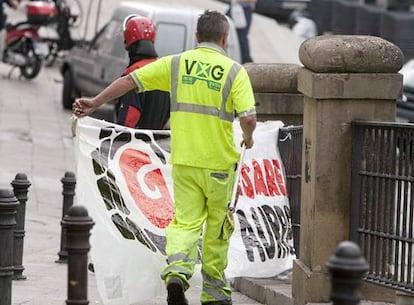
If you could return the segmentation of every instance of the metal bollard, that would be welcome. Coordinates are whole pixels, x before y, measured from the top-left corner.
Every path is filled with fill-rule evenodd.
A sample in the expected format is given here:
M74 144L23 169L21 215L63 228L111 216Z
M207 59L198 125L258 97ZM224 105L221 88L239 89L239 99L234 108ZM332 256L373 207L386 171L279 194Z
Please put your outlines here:
M28 180L26 174L22 173L18 173L15 178L11 183L15 196L18 200L19 204L17 208L16 221L16 226L14 232L14 257L13 261L14 267L13 266L14 271L13 280L25 280L26 276L23 275L24 268L22 263L23 261L24 237L25 235L25 225L26 203L28 199L28 189L31 184Z
M363 274L367 272L369 267L368 263L362 255L359 246L355 243L351 241L342 241L337 247L333 256L330 257L326 264L330 272L332 285L330 298L333 302L333 305L358 305L362 297L360 288Z
M12 190L0 189L0 305L11 305L12 288L13 266L13 237L16 224L15 218L18 201L14 195Z
M75 192L76 180L74 172L66 172L64 176L61 180L63 187L62 195L63 195L62 219L64 218L68 211L73 205L74 198ZM60 249L58 253L59 258L54 262L59 263L67 263L67 257L68 255L66 247L66 243L67 243L65 235L62 228L61 232Z
M87 209L82 206L78 205L70 208L67 214L64 218L61 223L67 239L67 247L68 257L67 261L68 265L68 277L67 296L66 305L85 305L89 304L87 293L87 270L88 254L90 247L89 239L90 231L94 224L93 220L88 215Z

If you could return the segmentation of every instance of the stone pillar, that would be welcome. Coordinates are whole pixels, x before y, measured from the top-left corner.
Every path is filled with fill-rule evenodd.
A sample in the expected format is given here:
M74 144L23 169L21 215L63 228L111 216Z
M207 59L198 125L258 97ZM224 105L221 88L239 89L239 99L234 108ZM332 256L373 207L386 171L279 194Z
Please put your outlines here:
M292 294L297 305L302 305L308 303L329 302L329 275L325 263L339 242L349 239L349 211L351 176L351 124L352 120L395 121L395 101L402 91L402 75L398 73L403 63L403 54L397 46L381 38L372 36L324 35L307 40L300 47L299 56L304 66L298 73L298 90L304 94L304 129L303 133L300 250L300 257L294 262L293 271Z
M249 63L244 65L251 81L255 97L257 115L258 121L276 120L280 120L286 125L302 125L303 119L303 95L298 92L297 87L297 74L301 66L296 64L268 63L264 64L256 63Z

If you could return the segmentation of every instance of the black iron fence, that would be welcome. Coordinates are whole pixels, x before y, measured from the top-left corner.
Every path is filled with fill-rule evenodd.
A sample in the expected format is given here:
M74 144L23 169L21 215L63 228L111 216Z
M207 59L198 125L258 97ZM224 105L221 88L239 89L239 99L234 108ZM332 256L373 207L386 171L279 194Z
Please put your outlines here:
M298 258L299 256L300 224L300 211L301 189L301 171L302 149L302 140L303 126L294 126L284 127L279 130L279 149L281 156L281 158L284 164L290 207L291 211L293 238L295 251Z
M353 122L352 185L350 211L350 239L359 244L363 255L368 261L370 265L369 270L364 277L364 280L403 291L414 292L414 137L414 125L410 124L375 122L361 122ZM286 172L288 194L291 207L292 223L296 253L299 254L301 179L302 136L303 126L280 128L279 137L279 148Z
M413 175L414 147L414 125L408 124L373 122L353 122L353 129L352 199L350 209L350 233L351 239L360 245L363 256L367 258L370 268L364 280L392 287L399 290L414 292L414 254L413 250L414 240L414 179Z

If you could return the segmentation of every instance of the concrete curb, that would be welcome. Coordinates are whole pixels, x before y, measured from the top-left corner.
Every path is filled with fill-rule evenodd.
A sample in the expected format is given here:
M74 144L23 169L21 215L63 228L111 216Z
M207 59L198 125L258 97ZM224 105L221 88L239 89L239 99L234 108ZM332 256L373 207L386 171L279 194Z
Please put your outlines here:
M283 280L271 278L267 279L248 278L242 277L234 279L234 289L247 296L261 303L268 305L294 305L292 294L292 288L289 280Z
M282 276L270 278L246 278L242 277L234 279L233 285L235 290L248 297L260 303L267 305L294 305L295 303L292 295L291 274L287 274L287 276ZM393 305L397 303L392 303L377 301L361 300L360 305ZM333 304L330 302L325 303L321 302L319 303L308 303L305 305L322 305ZM414 303L402 303L396 305L404 305L408 304L412 305ZM412 302L411 297L408 302Z

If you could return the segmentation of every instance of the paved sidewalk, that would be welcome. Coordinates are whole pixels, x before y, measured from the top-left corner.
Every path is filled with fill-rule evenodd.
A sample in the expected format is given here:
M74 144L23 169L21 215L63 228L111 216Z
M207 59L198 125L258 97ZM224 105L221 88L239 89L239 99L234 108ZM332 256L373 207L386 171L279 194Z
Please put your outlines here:
M61 109L60 100L60 83L54 80L59 80L58 68L45 68L37 79L30 81L16 79L17 73L10 79L5 78L10 68L4 64L0 65L0 189L11 189L10 183L18 173L25 173L31 183L26 206L26 213L23 261L25 280L13 281L12 294L12 304L39 305L64 305L67 297L67 265L55 263L60 249L60 241L63 200L61 179L67 171L75 171L74 153L70 125L70 112ZM90 304L102 304L93 273L89 273L88 294ZM260 304L239 293L234 293L234 303L247 305ZM197 304L201 287L192 287L188 296L192 304ZM166 295L160 295L152 304L165 304Z
M23 265L25 269L22 273L28 278L23 281L13 281L12 305L64 305L67 297L67 265L55 263L60 249L60 243L62 208L62 185L61 180L66 171L75 171L74 152L71 131L70 112L62 109L61 102L61 78L57 68L44 68L39 76L31 81L17 79L18 70L14 71L10 80L6 76L11 68L0 62L0 188L11 188L10 184L18 172L25 173L31 182L26 210ZM272 20L255 15L251 32L251 38L253 42L252 54L256 62L290 62L297 63L297 41L290 36L287 29L280 27ZM289 280L241 278L236 281L236 286L242 293L234 292L234 305L242 305L266 304L271 305L293 305ZM88 298L91 304L102 304L93 273L88 273ZM199 304L198 297L201 287L193 287L189 292L190 304ZM166 295L161 295L150 304L157 305L165 304ZM200 3L208 0L193 0ZM259 303L246 296L256 299ZM287 47L281 48L282 43ZM149 304L146 302L138 305Z
M10 183L18 173L25 173L31 183L26 210L23 265L24 269L23 273L28 279L21 281L13 281L12 294L12 305L63 305L67 297L67 265L56 263L60 246L62 207L62 178L67 171L75 172L74 152L71 131L70 112L61 108L61 78L57 66L43 69L38 77L30 81L18 79L19 71L14 69L10 80L7 76L11 67L0 62L0 189L11 189ZM298 63L297 54L298 40L291 35L287 29L279 26L271 19L255 15L251 31L252 55L256 62L287 62ZM89 273L88 294L90 304L102 304L93 273ZM261 304L235 291L234 296L234 304L245 305ZM188 295L191 304L199 304L198 297L201 287L192 287ZM160 295L152 304L165 304L166 295ZM223 3L212 4L213 8L224 9ZM194 5L204 4L208 0L194 0ZM107 0L106 4L116 5L118 0ZM108 9L103 12L103 16L112 10ZM286 47L281 48L282 42Z

